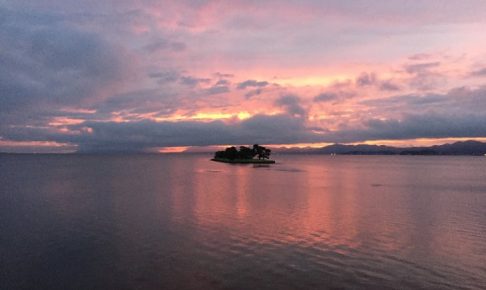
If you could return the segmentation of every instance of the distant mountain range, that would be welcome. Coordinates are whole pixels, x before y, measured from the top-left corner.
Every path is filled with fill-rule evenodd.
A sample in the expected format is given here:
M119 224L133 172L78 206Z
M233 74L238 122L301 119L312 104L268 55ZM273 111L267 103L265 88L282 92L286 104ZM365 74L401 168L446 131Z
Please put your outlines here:
M381 145L376 145L360 144L356 145L334 144L325 147L317 148L272 148L272 152L276 153L297 154L317 154L330 155L334 154L339 155L464 155L477 156L486 155L486 143L470 140L468 141L463 141L450 144L437 145L426 147L397 147ZM193 147L183 153L203 153L205 154L212 153L219 148L211 147L205 148ZM121 154L125 153L136 154L136 152L92 152L89 154ZM0 152L0 154L24 154L22 153L14 153ZM77 152L80 153L89 153L87 152Z
M351 145L335 144L320 148L294 148L276 149L275 152L297 154L301 153L306 154L321 154L354 155L486 155L486 143L475 141L464 141L450 144L436 145L428 147L396 147L380 145L366 145L368 144Z

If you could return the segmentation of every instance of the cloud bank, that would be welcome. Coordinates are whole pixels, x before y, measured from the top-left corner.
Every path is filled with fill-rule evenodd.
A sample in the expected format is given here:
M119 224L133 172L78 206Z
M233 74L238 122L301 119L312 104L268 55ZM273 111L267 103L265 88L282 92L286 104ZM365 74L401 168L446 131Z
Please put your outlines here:
M160 147L241 144L301 144L425 138L484 138L486 121L485 56L481 50L486 13L485 1L450 1L445 5L438 1L421 1L405 4L399 1L343 1L261 2L235 1L230 4L218 1L59 1L58 0L0 2L0 150L16 151L75 150L86 152L103 151L150 151Z

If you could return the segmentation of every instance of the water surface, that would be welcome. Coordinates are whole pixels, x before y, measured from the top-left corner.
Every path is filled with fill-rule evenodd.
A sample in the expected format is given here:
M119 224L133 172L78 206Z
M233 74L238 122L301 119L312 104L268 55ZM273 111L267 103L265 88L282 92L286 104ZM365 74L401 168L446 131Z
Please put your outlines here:
M0 284L2 289L334 289L418 289L485 289L486 282L486 157L369 156L275 156L279 164L266 166L238 165L211 162L204 155L1 155L0 161Z

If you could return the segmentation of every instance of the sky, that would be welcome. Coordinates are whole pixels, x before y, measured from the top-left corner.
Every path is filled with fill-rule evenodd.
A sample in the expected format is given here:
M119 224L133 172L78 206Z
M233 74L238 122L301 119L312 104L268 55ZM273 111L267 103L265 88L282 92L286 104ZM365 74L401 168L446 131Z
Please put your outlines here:
M405 146L428 145L471 139L486 141L486 0L354 0L244 1L66 0L0 0L0 152L173 152L200 147L258 143L276 147L321 146L332 143L361 143Z

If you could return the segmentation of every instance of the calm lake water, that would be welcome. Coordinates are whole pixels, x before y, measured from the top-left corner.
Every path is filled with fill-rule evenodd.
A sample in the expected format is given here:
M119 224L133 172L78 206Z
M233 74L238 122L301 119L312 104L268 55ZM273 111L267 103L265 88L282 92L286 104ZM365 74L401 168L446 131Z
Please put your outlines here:
M0 159L0 288L5 289L334 289L484 289L486 285L486 157L327 156L274 156L280 163L271 166L233 165L211 162L208 155L135 155L122 156L86 155L2 155Z

